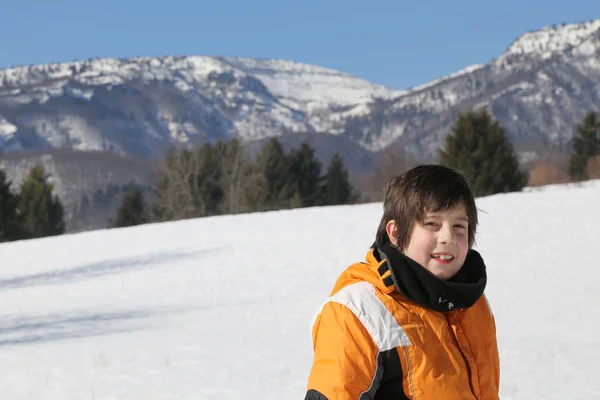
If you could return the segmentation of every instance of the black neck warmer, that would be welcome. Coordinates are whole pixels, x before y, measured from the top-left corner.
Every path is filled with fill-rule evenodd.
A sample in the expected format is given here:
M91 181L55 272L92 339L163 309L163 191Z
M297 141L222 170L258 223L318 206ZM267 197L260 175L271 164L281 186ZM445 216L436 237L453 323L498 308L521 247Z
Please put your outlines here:
M379 261L386 260L379 268L379 275L384 275L389 269L392 274L383 280L388 287L394 285L405 296L423 306L441 312L446 312L456 308L463 309L472 307L483 294L487 282L486 267L480 254L473 249L469 250L463 266L455 276L448 280L443 280L436 277L415 261L400 252L389 244L382 247L376 247L374 254Z

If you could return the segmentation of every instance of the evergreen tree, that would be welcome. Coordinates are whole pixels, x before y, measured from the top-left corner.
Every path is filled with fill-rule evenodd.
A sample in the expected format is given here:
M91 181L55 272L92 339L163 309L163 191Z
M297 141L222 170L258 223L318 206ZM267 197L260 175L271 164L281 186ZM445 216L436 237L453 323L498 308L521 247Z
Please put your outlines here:
M47 182L47 178L45 170L42 165L36 165L30 169L28 176L22 183L20 189L20 193L19 208L21 215L23 234L25 238L36 238L61 234L65 232L64 211L63 206L58 197L53 194L53 185Z
M256 199L256 209L277 209L288 205L290 200L294 195L296 190L293 179L290 174L291 164L290 160L286 154L278 138L271 138L258 155L254 164L255 170L264 177L264 190L263 195Z
M573 139L573 151L571 155L569 167L569 173L572 178L580 180L589 179L587 168L588 160L597 154L600 154L600 120L595 112L589 111L581 122L577 126L577 134Z
M352 186L349 180L348 172L339 153L336 152L333 156L327 170L324 189L324 203L328 205L349 204L352 199Z
M201 209L201 216L221 215L223 209L222 204L225 194L222 185L222 178L224 174L224 160L219 157L227 152L228 143L219 141L214 145L207 143L197 150L199 162L199 170L196 177L197 183L199 202Z
M129 189L123 197L121 204L117 212L113 227L125 227L139 225L148 222L148 217L141 189L135 186Z
M18 209L19 197L10 191L11 184L4 171L0 169L0 242L16 240L20 238L20 230Z
M445 148L440 150L440 163L459 170L474 179L473 186L473 191L476 196L482 196L505 192L520 191L527 183L527 174L520 170L517 156L511 143L506 136L504 129L497 121L493 121L487 110L483 109L477 112L470 110L460 114L446 139Z
M321 175L321 162L315 158L315 150L307 141L303 141L299 149L292 151L290 155L291 159L291 177L297 188L301 201L301 207L309 207L323 204L323 183L324 179Z

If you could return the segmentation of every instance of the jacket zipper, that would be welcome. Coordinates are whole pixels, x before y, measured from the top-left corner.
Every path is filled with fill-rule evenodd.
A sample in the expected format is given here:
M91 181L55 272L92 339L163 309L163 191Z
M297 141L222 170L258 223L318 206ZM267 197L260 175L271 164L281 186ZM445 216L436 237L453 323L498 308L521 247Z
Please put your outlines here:
M460 353L466 365L468 370L469 384L473 397L477 399L473 385L472 368L470 363L463 350L461 341L460 341L456 332L452 325L452 321L457 326L457 330L462 328L458 320L458 311L457 315L453 317L447 316L447 320L450 328L455 338Z
M407 347L404 347L407 361L408 370L410 387L411 389L412 399L416 400L416 396L415 394L413 381L413 377L410 359L408 349Z

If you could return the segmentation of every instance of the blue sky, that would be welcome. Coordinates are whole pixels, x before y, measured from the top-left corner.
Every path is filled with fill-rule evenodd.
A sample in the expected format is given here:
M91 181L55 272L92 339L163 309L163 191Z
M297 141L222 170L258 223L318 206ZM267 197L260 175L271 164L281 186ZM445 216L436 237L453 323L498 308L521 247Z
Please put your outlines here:
M334 68L377 83L400 89L418 85L472 64L488 62L502 52L519 34L554 24L577 22L600 18L600 0L484 0L357 1L319 0L285 1L263 0L166 1L150 0L106 0L93 2L81 0L0 0L0 68L28 64L68 61L93 57L161 56L166 55L215 55L286 59Z

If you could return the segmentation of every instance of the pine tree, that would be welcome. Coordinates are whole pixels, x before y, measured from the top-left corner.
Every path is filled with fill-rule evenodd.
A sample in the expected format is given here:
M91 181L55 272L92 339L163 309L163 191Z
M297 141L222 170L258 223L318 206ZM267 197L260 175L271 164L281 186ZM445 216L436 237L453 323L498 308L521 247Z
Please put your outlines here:
M117 211L115 221L113 227L125 227L139 225L148 222L148 216L141 189L135 185L129 189L125 194L122 199L121 205Z
M294 183L297 187L298 193L301 199L301 207L307 207L323 205L323 183L324 179L321 175L321 162L315 158L315 150L307 141L303 141L300 148L291 152L291 167L290 172Z
M22 183L20 187L20 191L19 208L21 215L23 234L25 238L37 238L62 234L65 230L64 214L64 210L59 198L53 194L53 185L47 182L48 177L42 165L36 165L30 169L28 176Z
M224 174L224 162L221 155L227 152L226 148L228 144L225 142L218 142L214 145L207 143L197 150L199 161L200 159L198 175L196 176L197 182L199 204L201 205L201 216L207 216L218 215L223 212L223 202L225 194L222 185L222 178Z
M569 173L572 178L579 180L589 179L587 168L588 160L597 154L600 154L600 120L595 112L591 111L587 113L582 122L577 125L577 134L573 139L573 151L571 155L569 167Z
M351 202L353 195L353 189L349 179L348 172L339 153L336 152L333 156L327 170L324 189L324 203L328 205L348 204Z
M277 209L288 205L291 199L295 194L295 186L290 172L291 166L290 158L286 155L282 146L278 138L271 138L263 148L257 157L254 165L255 171L264 176L264 190L263 195L256 199L256 203L257 209Z
M518 159L513 146L506 136L504 129L497 121L493 121L486 108L476 112L469 109L466 113L460 113L450 133L446 138L445 148L440 150L440 163L459 170L474 179L473 186L473 191L476 196L483 196L500 193L519 191L527 184L527 174L520 170Z
M11 185L11 181L8 180L4 171L0 169L0 242L16 240L20 238L20 229L18 209L19 197L10 191Z

